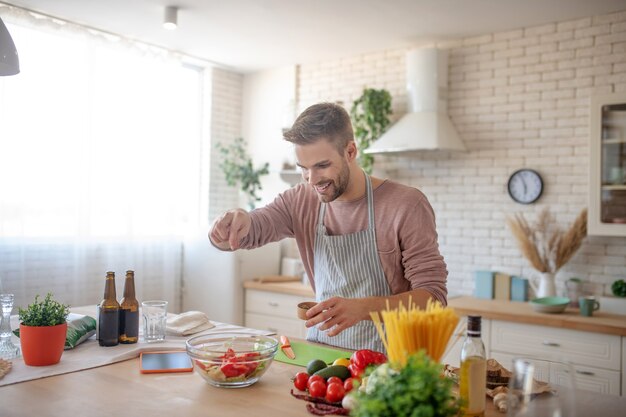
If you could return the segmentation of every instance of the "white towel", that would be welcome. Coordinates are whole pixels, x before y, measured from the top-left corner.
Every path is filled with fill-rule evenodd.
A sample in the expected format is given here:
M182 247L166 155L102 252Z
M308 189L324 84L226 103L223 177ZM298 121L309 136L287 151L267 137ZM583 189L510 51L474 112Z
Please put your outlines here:
M185 336L197 333L215 326L211 323L205 313L198 311L189 311L167 318L166 329L168 334L179 336Z

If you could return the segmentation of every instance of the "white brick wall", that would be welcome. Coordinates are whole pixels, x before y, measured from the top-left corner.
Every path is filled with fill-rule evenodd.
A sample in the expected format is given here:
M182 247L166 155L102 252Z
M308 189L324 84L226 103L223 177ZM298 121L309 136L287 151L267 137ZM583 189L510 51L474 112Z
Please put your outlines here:
M241 136L242 95L243 85L243 75L217 68L212 70L211 125L211 146L209 196L209 223L223 212L238 206L238 191L233 187L228 186L219 165L221 154L215 150L215 145L219 142L226 145Z
M531 218L544 207L549 207L564 229L587 204L589 110L588 100L591 94L626 90L626 11L616 13L474 37L442 44L450 48L449 71L449 113L470 152L461 154L431 153L409 156L376 156L376 167L386 177L418 187L426 193L436 212L440 245L449 268L449 291L469 293L473 290L473 270L490 269L526 276L533 274L530 266L521 256L505 224L505 216L521 211ZM406 112L405 69L405 49L396 49L300 66L298 91L299 111L318 101L342 101L348 110L364 87L388 89L393 97L394 121ZM559 290L563 288L563 281L574 276L589 280L589 291L602 292L617 278L626 278L626 237L587 237L580 251L557 275ZM544 194L536 204L529 206L518 205L509 198L506 189L507 179L513 171L523 167L535 168L543 175L545 186Z

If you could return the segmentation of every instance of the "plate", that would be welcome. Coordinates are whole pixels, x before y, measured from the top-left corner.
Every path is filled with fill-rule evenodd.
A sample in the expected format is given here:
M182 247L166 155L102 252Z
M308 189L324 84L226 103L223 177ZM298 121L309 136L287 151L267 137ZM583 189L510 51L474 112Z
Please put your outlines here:
M570 302L570 299L565 297L544 297L531 300L530 303L534 310L538 312L545 313L549 313L553 314L562 313L566 308Z

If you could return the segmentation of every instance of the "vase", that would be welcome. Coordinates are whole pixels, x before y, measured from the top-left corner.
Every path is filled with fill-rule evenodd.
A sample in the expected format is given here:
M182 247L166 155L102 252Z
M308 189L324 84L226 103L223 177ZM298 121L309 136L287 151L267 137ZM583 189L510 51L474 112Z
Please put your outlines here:
M55 364L59 362L63 352L66 338L67 328L67 323L53 326L26 326L20 323L20 341L25 365L32 366L45 366Z
M543 272L539 273L529 281L530 284L535 293L536 298L551 297L556 296L555 275L557 274L550 272Z

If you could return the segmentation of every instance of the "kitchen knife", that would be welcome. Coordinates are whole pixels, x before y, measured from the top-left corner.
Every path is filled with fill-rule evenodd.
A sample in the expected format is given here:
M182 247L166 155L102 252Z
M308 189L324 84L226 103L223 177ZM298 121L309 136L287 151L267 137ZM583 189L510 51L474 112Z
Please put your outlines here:
M296 358L295 354L292 349L290 343L289 339L285 336L284 335L280 337L281 344L281 348L283 352L288 358L292 360Z

